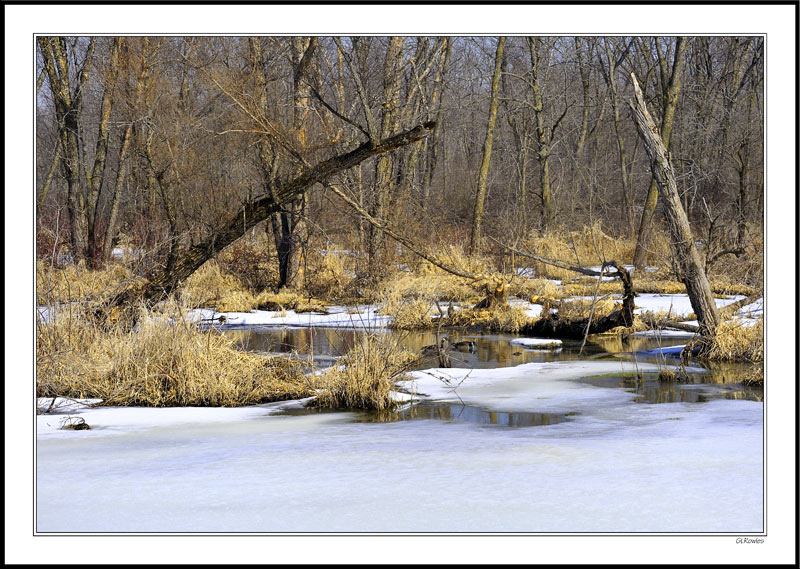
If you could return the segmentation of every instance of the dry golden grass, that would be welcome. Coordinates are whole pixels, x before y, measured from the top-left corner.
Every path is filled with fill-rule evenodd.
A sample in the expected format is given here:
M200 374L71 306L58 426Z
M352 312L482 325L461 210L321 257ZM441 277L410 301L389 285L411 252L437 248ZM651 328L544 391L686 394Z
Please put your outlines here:
M561 287L556 285L551 281L544 279L515 278L510 283L508 289L509 295L515 296L533 303L540 303L546 300L554 300L561 296Z
M447 244L436 250L434 254L438 259L451 266L459 270L476 274L486 274L494 271L494 267L491 261L488 257L477 255L472 257L465 252L461 246L451 244ZM421 275L440 274L451 276L451 274L436 266L426 261L420 261L416 272Z
M735 320L730 320L722 323L717 329L708 357L713 360L763 362L764 351L763 334L763 321L759 319L755 325L745 326Z
M395 404L391 394L396 383L417 359L417 356L405 350L396 335L375 333L360 337L351 350L340 360L339 365L326 371L320 375L320 387L315 404L324 408L350 408L383 410L392 408Z
M579 231L553 231L541 236L531 236L523 243L523 248L541 257L571 262L583 266L598 265L605 261L614 260L623 264L631 261L635 247L635 242L628 239L618 239L604 233L598 222L593 226L584 228ZM535 269L537 276L558 279L568 279L574 276L573 272L531 260L531 266ZM661 241L655 238L653 245L654 250L660 249Z
M428 329L433 327L432 315L439 312L434 310L434 305L431 299L412 298L407 299L388 297L386 301L382 303L381 312L394 317L390 323L389 327L396 330L421 330Z
M444 318L442 325L447 326L478 328L498 332L518 332L524 325L529 324L532 320L522 308L505 306L489 309L465 309L454 311L451 315Z
M633 280L634 289L638 293L671 294L686 294L686 289L684 284L674 280L669 275L662 275L663 279L649 274L645 277L640 279L634 275Z
M264 291L254 298L254 307L260 310L284 312L287 310L293 310L299 313L306 312L320 312L327 313L327 306L319 300L301 296L300 292L288 289L284 289L276 293Z
M207 262L184 282L180 286L179 291L181 298L186 304L208 308L213 308L220 312L248 312L258 305L256 299L234 275L224 272L217 261L213 259Z
M37 300L39 304L45 304L66 303L84 299L98 299L119 292L141 280L134 275L131 270L120 264L113 263L102 269L95 270L87 269L83 263L76 265L69 265L63 268L55 267L39 259L36 268L36 284Z
M212 330L203 332L185 320L185 311L172 301L166 305L162 313L142 312L133 331L125 332L120 329L104 330L84 316L63 314L52 323L40 323L37 332L37 393L43 397L100 398L105 405L144 406L239 406L313 395L313 381L304 375L300 361L292 358L266 357L236 350L232 339Z
M621 303L609 298L598 298L593 304L592 300L579 299L567 301L562 300L552 306L558 310L559 321L566 322L578 321L588 319L591 314L592 322L596 322L600 319L609 315L616 310L621 309Z
M316 251L308 255L308 270L306 274L306 288L309 295L330 300L341 298L350 284L354 273L353 260L346 256L329 251L324 255Z
M439 308L445 312L451 302L477 302L483 297L478 285L463 278L447 274L433 273L426 275L412 275L400 272L385 283L377 300L381 305L381 312L394 316L391 327L395 329L409 330L416 329L430 329L433 325L430 317L439 315Z
M715 275L710 278L710 286L713 293L720 295L740 295L749 296L756 293L757 289L751 286L730 280L729 277L722 275Z

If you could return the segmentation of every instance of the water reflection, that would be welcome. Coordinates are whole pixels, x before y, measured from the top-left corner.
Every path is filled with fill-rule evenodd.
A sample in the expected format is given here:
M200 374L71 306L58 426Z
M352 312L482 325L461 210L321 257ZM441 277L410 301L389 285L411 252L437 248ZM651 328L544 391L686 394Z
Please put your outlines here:
M420 402L398 410L368 412L354 411L355 415L353 422L371 423L378 422L382 423L411 420L438 420L443 421L518 428L551 425L569 420L577 413L547 413L494 411L477 406L456 403ZM293 409L282 412L283 415L305 415L330 411L311 407L302 409Z
M487 369L513 366L533 362L548 362L564 360L613 359L673 366L679 363L674 359L666 359L662 356L644 356L638 352L685 343L686 339L671 337L657 338L611 335L593 335L581 350L581 342L564 340L561 350L530 350L509 343L518 336L507 334L484 334L458 329L447 329L445 333L451 342L475 341L475 352L449 351L452 367ZM438 343L435 331L391 331L384 329L369 331L313 327L303 328L264 327L243 329L239 328L223 329L224 333L232 337L242 349L272 354L296 354L313 360L318 369L331 365L354 346L359 336L368 333L394 334L404 348L418 354L423 346ZM747 386L748 380L761 370L761 366L739 363L703 363L708 372L701 374L693 373L681 382L662 382L652 374L645 374L644 378L626 376L583 379L589 384L607 387L620 387L634 391L637 395L636 401L646 403L687 402L703 402L711 398L763 400L763 388ZM414 369L427 369L439 366L437 355L420 358ZM692 384L705 386L702 390ZM423 412L419 408L412 413Z
M577 381L600 387L623 388L636 394L633 402L642 403L672 403L677 402L700 403L713 399L739 399L757 401L763 401L763 390L759 388L750 388L736 384L724 386L706 381L709 374L695 374L689 375L687 380L681 383L660 381L654 374L647 374L647 377L640 378L630 375L616 375L582 378Z
M475 352L449 351L452 367L488 369L514 366L526 363L595 358L606 356L613 357L613 352L629 352L655 346L652 339L632 338L630 343L617 337L594 337L586 343L581 354L581 341L563 340L562 350L530 350L509 343L518 336L507 334L483 334L448 328L445 332L450 342L473 341L476 345ZM296 353L313 357L320 368L331 364L330 357L338 357L350 350L359 335L367 333L361 330L347 330L317 327L313 328L278 328L226 329L224 333L235 339L240 348L252 351L281 354ZM402 346L414 353L419 353L423 346L437 344L437 334L432 331L390 331L382 330L371 333L387 333L397 335ZM437 355L421 358L416 369L439 367Z

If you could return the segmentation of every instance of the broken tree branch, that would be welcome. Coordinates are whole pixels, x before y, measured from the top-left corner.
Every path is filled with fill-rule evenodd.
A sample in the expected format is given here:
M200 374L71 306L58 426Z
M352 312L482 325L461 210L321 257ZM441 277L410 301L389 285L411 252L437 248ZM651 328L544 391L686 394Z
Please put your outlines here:
M153 278L139 289L129 289L111 301L111 305L120 305L131 302L137 298L152 302L169 294L184 280L218 252L235 241L253 227L281 209L284 204L298 197L308 190L316 183L323 183L332 176L356 165L371 157L391 151L424 138L429 135L435 126L435 121L429 121L402 133L377 142L370 140L351 151L331 158L303 171L300 175L275 189L272 193L246 204L238 214L223 225L205 241L192 247L184 253L171 270L165 270Z

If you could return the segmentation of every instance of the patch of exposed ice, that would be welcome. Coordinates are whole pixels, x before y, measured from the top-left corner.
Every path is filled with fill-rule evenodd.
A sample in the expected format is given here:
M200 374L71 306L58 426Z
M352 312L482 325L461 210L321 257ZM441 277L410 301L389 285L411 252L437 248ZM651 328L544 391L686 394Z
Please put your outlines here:
M565 412L579 410L606 403L619 403L629 401L634 395L622 390L598 388L571 380L582 377L637 372L658 372L660 368L655 364L644 363L570 360L553 362L535 362L507 368L489 369L475 369L441 368L411 372L412 379L400 384L407 391L428 400L463 401L492 409L537 412ZM704 372L699 368L685 368L690 372Z

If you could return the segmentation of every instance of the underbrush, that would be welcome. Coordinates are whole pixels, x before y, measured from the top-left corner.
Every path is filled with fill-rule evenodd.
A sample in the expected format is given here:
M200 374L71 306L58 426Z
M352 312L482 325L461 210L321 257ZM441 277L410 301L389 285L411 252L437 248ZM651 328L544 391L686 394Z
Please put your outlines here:
M144 280L135 275L130 269L121 264L113 263L102 269L87 269L84 263L69 265L62 267L54 266L42 260L38 260L36 267L36 287L37 301L40 305L72 302L80 300L96 299L117 293Z
M464 309L455 311L443 318L442 325L447 326L485 329L486 331L516 333L524 326L532 321L531 317L526 314L524 309L510 306L500 306L489 309Z
M613 237L604 233L599 222L592 226L587 226L578 231L554 230L539 236L531 235L524 241L522 249L544 258L560 260L582 266L590 266L599 265L606 261L614 260L622 264L630 263L636 246L634 240ZM533 268L537 277L559 279L569 279L575 276L573 272L536 261L530 260L529 266ZM654 235L650 248L654 258L669 250L664 248L666 241Z
M320 386L315 405L324 408L349 408L383 410L392 408L395 404L392 394L395 382L399 381L417 359L416 355L405 350L401 345L398 337L386 334L375 333L360 337L350 351L339 361L339 365L320 374Z
M763 320L759 319L753 326L746 326L736 320L729 320L723 323L718 327L710 350L707 357L713 360L763 362L764 357L763 330Z
M610 315L615 311L621 309L622 304L610 298L599 298L595 301L587 299L563 300L558 301L553 307L558 309L558 321L565 322L571 322L585 320L591 317L592 321L596 323L600 319Z
M220 312L247 312L253 309L257 304L256 298L242 283L237 277L224 271L217 260L212 259L204 264L184 282L180 284L179 291L181 300L188 305L212 308Z
M70 314L62 314L51 322L39 322L37 329L37 392L40 397L100 398L105 405L142 406L238 406L305 397L313 394L313 384L303 373L300 361L292 358L266 357L236 350L233 340L212 330L203 332L186 320L186 311L174 302L168 302L158 311L140 310L137 326L128 332L121 327L102 326L77 310Z

